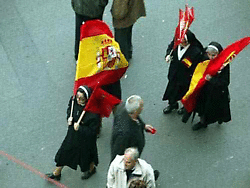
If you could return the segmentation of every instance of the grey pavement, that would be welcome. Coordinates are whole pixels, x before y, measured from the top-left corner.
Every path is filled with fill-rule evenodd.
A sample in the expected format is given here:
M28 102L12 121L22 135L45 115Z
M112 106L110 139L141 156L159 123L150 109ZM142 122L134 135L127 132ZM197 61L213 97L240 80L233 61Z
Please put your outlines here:
M168 44L172 39L178 22L178 14L179 8L184 9L186 2L195 9L195 20L190 28L205 47L211 40L220 42L224 47L245 36L250 36L250 0L233 0L182 1L146 0L147 17L140 19L133 27L133 42L134 52L131 64L126 73L127 77L122 79L123 99L133 94L140 94L144 100L145 105L142 117L146 123L152 124L158 130L156 135L146 134L146 145L142 154L142 158L149 162L153 167L161 172L157 184L157 188L250 188L250 139L249 135L250 109L250 77L249 73L250 51L249 47L242 51L231 64L231 82L230 86L232 121L223 125L212 124L205 130L195 132L191 131L191 121L184 125L176 113L165 115L161 111L166 105L161 99L167 83L168 64L164 61L165 51ZM66 108L72 92L75 73L75 65L73 60L74 42L74 13L71 7L70 1L63 1L55 0L51 1L27 0L23 1L11 0L0 0L0 86L1 90L0 99L0 150L18 159L22 164L18 164L4 156L0 156L0 188L35 188L56 187L30 170L23 167L24 162L42 173L52 172L55 164L53 159L67 131L66 118ZM98 140L99 164L96 175L85 181L80 179L81 175L80 168L76 171L66 167L62 173L61 183L71 188L89 187L94 188L105 187L110 155L110 139L113 116L103 120L103 127L101 136ZM112 1L110 1L105 11L104 20L112 28L110 9ZM197 116L193 122L198 121Z

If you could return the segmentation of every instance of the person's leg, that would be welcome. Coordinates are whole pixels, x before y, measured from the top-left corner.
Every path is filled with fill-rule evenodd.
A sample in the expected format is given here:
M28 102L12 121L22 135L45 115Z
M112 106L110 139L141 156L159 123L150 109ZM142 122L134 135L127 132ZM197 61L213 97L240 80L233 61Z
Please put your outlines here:
M115 28L115 38L116 42L118 42L120 46L121 51L124 55L127 60L129 60L129 44L128 40L129 28Z
M207 124L205 120L205 116L203 114L200 118L200 121L199 122L192 126L192 130L194 131L198 130L202 128L207 128Z
M56 167L54 171L51 173L46 174L47 177L52 179L59 180L61 179L61 172L63 168L63 166L60 166Z
M132 39L132 31L133 25L131 25L128 29L128 58L131 59L132 57L133 50Z

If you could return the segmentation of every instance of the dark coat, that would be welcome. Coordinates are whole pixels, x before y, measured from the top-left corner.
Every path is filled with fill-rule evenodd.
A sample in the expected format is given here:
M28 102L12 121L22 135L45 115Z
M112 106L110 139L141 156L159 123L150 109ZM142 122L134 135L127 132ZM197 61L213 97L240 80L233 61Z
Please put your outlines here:
M145 137L144 133L145 127L145 123L139 118L138 117L139 122L138 123L131 118L126 110L124 104L120 104L122 105L119 105L115 114L112 133L111 140L111 162L116 156L117 155L123 155L126 148L131 147L137 147L139 151L140 155L141 154L145 144Z
M181 99L185 94L188 90L189 85L195 68L200 61L201 56L203 49L203 48L200 42L199 42L191 31L187 31L191 37L188 39L191 44L180 60L178 60L178 46L172 53L172 60L170 64L168 75L168 79L169 81L162 100L168 100L171 102L175 102ZM169 55L174 45L174 40L173 40L168 47L166 54L166 56ZM185 63L182 62L185 60L189 60L190 63L191 61L191 66L188 67Z
M113 20L113 24L114 28L127 28L131 26L141 17L146 16L146 12L144 2L144 0L113 0L112 9L111 7L111 12Z
M227 122L231 120L230 104L230 99L228 86L230 83L230 69L229 64L221 71L222 72L211 78L211 80L206 82L201 91L197 100L197 104L196 107L195 112L198 112L199 116L203 116L204 119L206 124L210 124L216 122L216 121Z
M80 15L86 16L92 18L97 18L103 15L104 10L107 4L108 4L108 0L71 0L72 7L75 12Z
M56 166L68 166L76 171L78 164L80 167L82 172L89 170L90 164L92 162L94 162L96 166L98 163L98 157L96 141L97 132L97 128L100 122L100 116L89 112L86 112L80 124L79 130L77 131L74 130L74 123L77 122L84 108L84 107L77 104L76 98L75 98L73 110L73 122L71 126L68 126L68 131L66 136L62 144L55 157ZM69 118L71 109L72 99L71 98L68 105L67 114L67 119Z

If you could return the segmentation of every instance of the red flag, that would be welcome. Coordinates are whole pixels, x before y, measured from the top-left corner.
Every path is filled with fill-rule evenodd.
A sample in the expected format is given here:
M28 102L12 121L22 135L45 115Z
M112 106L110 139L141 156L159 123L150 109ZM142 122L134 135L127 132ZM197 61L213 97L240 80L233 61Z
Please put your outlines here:
M184 96L181 101L188 112L192 112L194 109L196 105L196 101L197 97L198 96L200 91L206 82L206 75L209 75L214 76L219 73L222 69L234 59L238 53L242 51L249 43L250 45L250 37L245 37L228 46L214 59L209 61L209 60L198 64L193 75L188 92Z
M94 113L100 114L101 117L109 117L110 114L115 105L119 104L122 101L107 92L98 87L99 88L94 89L93 93L92 93L90 98L84 110L87 111Z
M189 8L186 4L185 11L184 13L183 10L179 9L179 22L177 27L176 27L174 43L173 50L180 44L181 44L187 31L187 30L190 26L194 19L194 8Z

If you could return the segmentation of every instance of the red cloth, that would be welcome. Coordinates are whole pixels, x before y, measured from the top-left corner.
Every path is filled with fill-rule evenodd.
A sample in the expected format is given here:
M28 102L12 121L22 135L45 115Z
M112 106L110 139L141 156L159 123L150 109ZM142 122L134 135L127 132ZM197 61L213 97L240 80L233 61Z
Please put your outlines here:
M109 117L110 114L115 105L119 104L122 101L107 92L98 87L99 88L94 89L94 90L85 108L85 110L90 112L100 114L101 117Z
M194 8L189 8L187 4L185 8L185 13L183 10L179 9L179 22L177 28L176 26L175 35L173 51L180 43L181 45L182 41L183 40L188 28L189 28L194 19Z
M249 43L250 45L250 37L246 37L241 39L226 47L215 59L211 60L210 61L203 75L203 76L198 82L193 92L188 96L184 96L181 101L188 112L192 112L194 109L196 105L196 101L198 94L199 96L200 91L206 82L207 80L205 79L206 75L209 75L214 76L219 73L221 69L222 69L235 58L237 54L243 50ZM194 73L193 78L195 75ZM191 83L193 80L192 78Z

